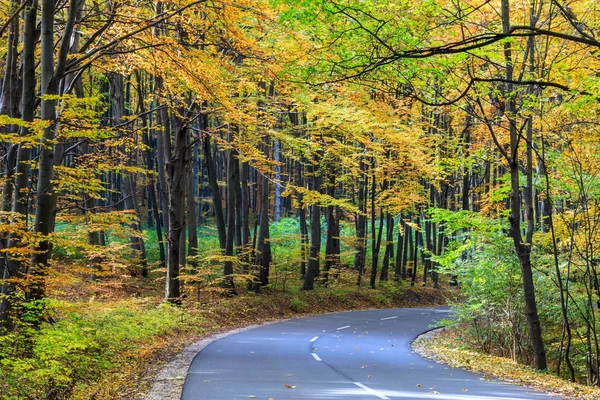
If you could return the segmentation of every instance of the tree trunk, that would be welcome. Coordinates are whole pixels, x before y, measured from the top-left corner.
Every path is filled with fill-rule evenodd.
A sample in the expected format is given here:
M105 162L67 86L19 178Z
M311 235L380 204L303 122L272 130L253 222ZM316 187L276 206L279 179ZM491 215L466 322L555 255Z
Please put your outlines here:
M371 189L371 219L372 261L369 288L375 288L376 284L377 272L380 248L383 233L384 213L382 208L380 214L379 230L376 238L376 230L375 226L376 222L376 213L375 203L376 191L375 166L374 161L373 163ZM385 180L383 185L384 191L387 187Z
M63 33L56 61L56 70L54 63L54 20L55 4L53 0L43 0L41 18L41 55L40 59L41 81L41 119L50 123L42 135L38 166L38 176L36 210L35 219L33 230L44 238L36 246L34 255L31 257L29 298L34 300L43 298L45 294L45 280L51 246L50 241L45 238L53 231L53 224L57 199L53 189L54 170L55 162L59 162L62 158L62 145L53 143L56 135L56 101L54 96L59 94L59 81L63 78L74 24L78 8L78 0L70 0L68 16Z
M250 260L250 233L249 220L250 204L248 179L249 175L249 166L247 162L243 162L241 165L241 220L242 240L241 238L242 254L243 272L247 273Z
M36 93L35 70L36 17L38 8L38 0L33 0L25 12L24 23L22 59L22 73L21 115L21 119L25 122L32 122L34 118ZM14 214L26 216L28 208L28 198L27 194L29 175L29 164L31 149L19 143L16 158L16 169L13 194L13 201L11 207ZM15 282L6 282L6 279L17 276L20 272L20 261L7 259L2 274L3 283L1 287L2 298L0 300L0 319L3 325L7 324L12 300L9 295L15 291ZM26 136L30 132L24 127L20 127L19 136ZM9 195L3 194L7 204L3 204L3 210L10 204ZM13 186L7 177L6 186ZM14 243L8 243L8 247L14 247ZM12 161L7 160L9 167Z
M363 179L358 178L358 212L355 216L356 242L355 247L354 269L358 271L358 276L357 283L360 287L362 276L365 270L365 260L367 225L366 208L368 192L368 176L366 172L367 167L365 162L361 159L360 164L360 168Z
M308 265L302 289L307 290L314 290L314 282L320 273L320 259L321 237L320 205L317 203L311 204L310 225L310 243ZM312 175L312 190L320 192L321 186L321 178L315 167L311 165L310 167L310 171Z
M184 235L185 225L185 190L186 166L187 162L186 155L186 147L188 131L186 123L183 119L179 119L176 125L173 152L169 160L166 164L166 176L168 191L168 203L169 225L167 233L168 246L166 286L166 299L171 302L176 303L180 301L181 294L180 271L180 252L185 251L181 247L181 236ZM163 140L170 140L166 136Z
M380 281L387 281L388 279L389 264L390 260L394 256L393 251L393 237L394 221L393 216L389 213L387 213L387 224L385 253L380 276Z
M297 200L298 204L298 208L297 212L300 226L300 277L303 281L306 275L308 240L308 231L306 209L303 203L303 196L301 192L298 192L298 196ZM298 160L296 163L296 186L303 188L304 186L304 181L302 175L302 163Z
M196 197L198 192L197 178L198 170L198 147L196 143L193 148L192 156L193 155L192 169L188 169L187 185L187 208L188 244L188 256L192 257L189 264L194 268L197 266L197 262L193 258L197 255L198 241L198 235L197 222L198 224Z
M260 213L259 222L260 226L257 241L256 264L259 269L259 273L258 282L260 286L266 286L269 282L269 277L271 257L271 249L269 240L270 236L269 229L269 179L262 174L259 174L259 184L261 188L260 193Z
M213 206L215 213L215 217L219 241L221 249L225 249L226 241L226 232L224 214L223 216L222 199L220 189L218 185L217 174L217 169L213 159L213 154L211 149L210 136L206 135L203 139L203 147L207 170L207 174L213 202Z
M330 268L339 268L340 257L339 221L337 217L339 206L329 205L326 209L325 217L326 217L327 226L325 258L323 282L326 286L328 279L328 275ZM336 171L334 167L330 168L329 179L328 193L331 197L335 197Z
M237 161L233 150L227 150L227 180L226 203L227 210L226 214L227 218L227 225L225 246L224 253L226 258L223 271L224 279L222 284L223 288L227 288L230 294L234 292L233 272L233 262L234 250L236 203L236 183L239 183L238 172L236 166Z
M280 222L282 215L282 209L281 186L280 182L281 180L281 167L280 144L277 139L273 139L273 156L275 164L275 174L274 207L274 222Z
M405 241L404 239L406 233L403 234L402 223L403 225L402 215L400 215L398 223L397 243L395 264L395 268L394 272L395 274L394 278L397 282L402 279L402 261L404 254L403 249Z
M415 231L414 238L414 244L413 261L413 265L411 279L411 286L414 286L416 280L418 260L419 240L421 235L419 230L415 228L414 231ZM418 216L417 215L415 222L415 223L418 227L420 220Z
M6 115L12 118L19 118L19 100L20 96L19 89L19 73L17 65L19 40L19 18L17 14L13 19L8 27L8 32L6 41L7 45L7 49L5 57L5 68L4 75L0 89L0 115ZM6 169L3 188L2 199L2 211L6 212L10 211L12 202L14 185L12 183L15 173L15 168L17 157L17 150L18 144L10 143L8 149L5 164ZM1 129L2 133L17 133L19 130L18 126L10 124ZM9 13L15 13L18 5L18 1L11 1ZM0 246L5 246L5 239Z
M512 83L506 83L506 94L507 98L506 113L509 123L510 147L509 165L511 181L510 206L510 233L521 265L525 303L525 311L529 329L529 335L534 357L534 369L543 370L547 369L546 357L541 328L537 307L531 263L531 241L524 242L521 235L521 214L519 176L518 148L520 140L518 129L514 117L516 113L516 101L513 93L514 89ZM506 41L504 45L505 71L505 77L508 82L513 81L513 67L511 43ZM510 19L509 0L501 0L503 32L507 33L510 29ZM527 208L531 206L531 199L526 195L525 203Z

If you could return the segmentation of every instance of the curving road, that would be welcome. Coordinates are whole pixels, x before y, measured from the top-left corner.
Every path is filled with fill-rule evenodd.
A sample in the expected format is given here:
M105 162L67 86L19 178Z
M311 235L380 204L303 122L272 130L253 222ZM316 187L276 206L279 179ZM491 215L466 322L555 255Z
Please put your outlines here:
M439 319L447 317L448 308L414 308L361 311L322 315L288 321L260 327L230 336L212 343L199 353L190 366L183 390L182 400L226 400L255 398L265 400L319 399L344 400L410 399L478 400L549 399L556 398L527 388L487 380L467 371L455 369L424 359L411 350L410 343Z

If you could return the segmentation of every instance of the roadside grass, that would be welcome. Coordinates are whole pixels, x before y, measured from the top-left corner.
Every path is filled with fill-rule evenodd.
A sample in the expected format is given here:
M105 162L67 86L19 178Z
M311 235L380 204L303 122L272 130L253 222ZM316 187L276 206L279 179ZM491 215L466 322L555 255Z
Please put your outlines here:
M461 333L462 327L454 326L418 338L413 344L413 348L416 352L437 362L444 363L454 368L463 368L475 372L483 374L483 379L495 378L520 385L532 387L546 392L555 394L566 399L589 400L600 400L600 388L577 383L573 383L546 372L536 372L531 367L520 364L509 358L493 356L483 352L474 350L465 342Z

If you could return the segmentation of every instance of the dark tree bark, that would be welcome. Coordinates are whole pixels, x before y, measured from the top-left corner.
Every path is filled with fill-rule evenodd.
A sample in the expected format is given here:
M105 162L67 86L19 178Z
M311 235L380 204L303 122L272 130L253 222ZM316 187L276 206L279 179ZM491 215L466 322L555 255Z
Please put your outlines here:
M227 196L226 200L227 212L227 225L225 247L224 252L226 259L223 271L224 278L223 283L223 287L227 289L230 293L234 293L233 270L234 242L235 235L236 197L236 184L240 185L237 166L237 160L235 156L234 150L227 150Z
M226 234L225 221L223 213L221 192L218 184L217 169L213 157L213 153L211 149L211 143L210 138L208 135L203 138L203 147L207 171L207 175L213 201L213 206L215 214L215 220L217 228L219 241L221 248L225 250Z
M187 121L183 118L178 118L175 127L175 134L173 151L166 165L166 176L168 192L168 203L169 225L167 233L167 254L166 299L171 302L176 303L180 302L181 293L180 270L181 252L185 252L185 247L181 248L182 236L185 236L185 199L186 169L187 161L186 150L188 141L187 134L188 136ZM185 111L180 114L185 116ZM166 136L164 140L170 140Z
M412 249L412 231L410 227L404 222L405 234L404 232L402 259L401 276L402 280L405 280L407 276L407 268L406 268L409 258L409 254ZM411 245L409 248L409 244Z
M234 187L235 205L235 226L234 245L236 248L236 254L240 255L242 251L241 252L242 240L242 231L243 227L242 220L242 192L240 178L240 164L236 151L236 156L234 160L234 164L235 172L234 176L235 182L233 183Z
M241 165L241 227L242 240L241 238L242 254L243 272L247 274L250 260L250 234L249 219L250 205L249 203L250 197L248 181L249 175L249 166L247 162L243 162Z
M414 286L416 279L417 274L418 258L418 253L421 236L419 230L415 228L414 240L413 265L411 279L411 286ZM420 220L418 216L417 215L415 222L415 223L418 227Z
M260 227L257 239L256 261L255 262L259 269L258 283L262 286L268 285L269 281L269 277L271 257L271 249L269 240L270 236L269 227L269 179L262 174L259 174L259 184L261 188L260 193L260 214L259 218L260 222Z
M371 182L371 236L372 244L371 248L372 252L372 261L370 279L369 287L375 289L376 283L378 263L382 237L383 233L384 215L383 208L380 212L380 220L378 233L376 237L376 230L375 226L376 222L376 210L375 203L376 191L375 166L374 160L373 163ZM387 184L384 180L383 187L384 191L387 187Z
M194 269L197 265L197 263L194 259L197 253L198 243L198 229L197 225L198 221L196 200L198 192L198 162L199 152L197 142L191 147L193 148L192 155L192 168L188 169L187 186L186 191L187 207L186 205L187 213L188 239L188 249L187 253L190 258L191 256L190 264Z
M434 253L433 252L432 237L432 227L430 221L425 221L425 243L426 249L422 249L422 254L424 254L424 250L428 250L426 251L430 254ZM432 271L431 264L431 257L432 256L428 255L424 257L423 284L426 284L427 280L427 275ZM424 213L421 218L425 219Z
M358 209L359 211L355 216L356 242L355 247L356 251L354 261L354 269L358 271L357 285L360 286L362 278L365 272L366 252L367 219L367 215L368 181L367 166L363 159L360 162L360 168L362 175L362 181L359 177L358 184Z
M337 217L339 213L339 206L330 205L326 208L325 217L327 225L325 256L323 282L326 286L328 279L328 275L330 268L339 268L340 258L340 242L339 221ZM331 197L335 197L336 175L336 170L332 167L329 172L329 179L327 191Z
M280 144L275 138L273 141L273 156L275 163L275 173L274 180L275 178L274 203L274 222L280 222L282 215L282 208L281 185L280 183L281 179L281 165Z
M403 225L402 217L400 214L398 223L397 244L396 253L394 274L394 278L397 282L402 279L402 266L403 250L405 234L403 235L402 223Z
M300 227L300 242L301 252L300 271L301 279L304 279L306 275L307 258L307 250L309 246L308 239L308 235L307 216L306 209L303 203L303 196L301 192L298 195L298 215ZM298 187L304 187L304 181L302 175L302 170L303 170L301 162L296 162L297 170L296 183Z
M469 203L471 176L469 167L463 166L462 198L462 210L469 210ZM473 122L473 118L469 112L467 112L467 116L465 118L465 127L463 132L465 151L465 156L469 156L470 136Z
M5 67L4 74L0 88L0 115L6 115L12 118L19 118L19 100L20 96L19 87L19 73L17 65L18 58L19 30L20 21L18 13L8 26L8 32L6 40L7 46L5 57ZM7 144L8 148L5 158L5 171L3 179L4 181L2 197L2 211L10 211L15 185L11 184L15 174L15 167L17 159L17 150L19 144ZM2 130L3 133L17 133L20 129L15 125L7 125ZM11 1L10 13L16 12L18 1ZM4 247L6 243L3 238L0 246Z
M311 204L310 225L310 244L308 265L302 289L307 290L314 290L314 282L320 273L320 259L321 237L320 205L317 203ZM319 172L312 164L310 167L312 185L311 189L320 193L321 185L321 177Z
M387 281L388 279L389 267L390 259L394 257L393 248L394 243L393 242L394 218L390 213L387 213L386 228L386 242L384 258L380 275L380 281Z

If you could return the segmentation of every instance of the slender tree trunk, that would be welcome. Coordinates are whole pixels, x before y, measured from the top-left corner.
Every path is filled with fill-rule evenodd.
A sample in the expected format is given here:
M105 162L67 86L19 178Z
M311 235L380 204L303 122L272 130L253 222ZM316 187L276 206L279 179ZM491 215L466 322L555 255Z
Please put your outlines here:
M402 261L404 254L403 249L405 242L405 237L406 233L403 234L403 226L402 215L400 215L398 223L397 243L395 264L394 277L395 280L398 281L402 279Z
M303 285L303 290L312 290L314 287L314 280L320 275L320 259L321 237L320 205L317 203L311 204L310 225L310 245L308 265ZM321 177L313 166L310 167L312 178L312 190L320 192L321 186Z
M401 278L403 280L405 280L407 276L407 269L406 267L408 262L409 256L409 243L412 243L412 232L410 226L403 222L404 226L403 245L402 255Z
M521 265L525 303L525 312L528 324L530 340L533 351L534 363L534 368L538 370L547 370L546 355L542 335L541 325L537 309L531 261L531 241L523 241L521 234L521 217L518 148L520 140L518 129L514 117L516 113L516 102L513 92L513 84L506 83L506 96L509 96L506 107L506 113L509 123L510 147L511 151L509 163L511 182L510 207L510 233ZM513 81L513 67L511 43L507 41L504 45L504 55L506 64L505 71L506 80L509 82ZM509 0L501 0L503 31L507 34L510 30L510 19ZM530 207L531 200L528 195L525 200L526 208Z
M275 138L273 141L273 156L275 163L275 176L274 207L274 222L280 222L282 215L282 208L281 185L280 183L281 179L281 168L280 143Z
M221 192L218 184L217 175L217 169L213 160L213 154L211 149L210 136L205 136L203 140L203 145L205 160L206 160L207 174L212 197L216 223L218 234L219 242L222 249L225 249L226 241L226 234L225 221L223 213Z
M153 174L148 174L148 228L155 228L156 230L160 261L162 266L166 268L166 260L164 244L162 236L162 232L159 202L156 195L156 180ZM143 153L147 170L151 172L155 170L154 164L153 145L150 134L148 120L144 114L142 117L142 142L146 148ZM142 114L146 112L144 104L144 94L142 90L142 75L137 71L136 76L139 85L138 94L138 103ZM151 222L153 218L156 222L155 227Z
M140 235L142 230L140 223L140 214L135 190L134 177L132 173L124 173L121 177L124 209L133 213L135 217L135 221L129 226L139 234L130 236L130 241L133 252L133 258L137 260L141 267L142 276L147 277L148 271L146 258L145 245L143 239ZM119 74L111 74L107 75L110 83L110 92L112 100L112 120L115 126L121 124L127 112L125 107L124 86L123 76ZM131 166L132 162L132 155L128 154L125 164ZM120 151L126 152L124 146Z
M463 172L462 195L462 210L469 210L470 188L471 179L470 172L470 167L466 166L463 166ZM465 118L465 126L463 134L464 139L465 153L466 158L469 156L470 136L471 131L473 122L473 118L470 114L471 109L469 107L467 116Z
M411 286L414 286L416 279L417 273L418 257L418 253L420 241L419 240L421 236L419 230L415 229L414 239L414 243L413 264L411 280ZM419 217L417 215L415 222L417 226L419 225L420 221Z
M384 219L384 212L381 208L378 234L376 238L376 230L375 226L376 222L376 214L375 201L376 191L375 166L373 163L371 190L371 213L372 219L371 223L372 257L372 261L369 288L375 288L376 284L377 272L380 249L383 231ZM383 188L386 189L387 185L384 180Z
M269 277L271 257L271 248L269 240L270 236L269 227L269 179L262 174L259 174L259 185L261 186L260 201L260 227L257 240L256 263L259 269L259 284L262 286L268 285L269 281Z
M300 191L298 194L298 215L300 227L301 254L300 267L300 272L301 278L303 281L306 275L307 257L307 250L309 245L308 240L308 231L306 209L303 203L303 196ZM304 182L302 176L302 166L301 162L297 162L297 187L304 187Z
M380 277L380 281L388 281L388 275L390 259L394 257L393 248L393 238L394 220L393 216L389 213L387 213L386 230L386 242L384 258L381 271Z
M59 81L63 78L73 29L78 8L78 0L70 0L67 23L64 28L56 62L56 69L54 63L54 20L55 4L53 0L42 0L41 25L41 55L40 59L41 81L41 120L51 123L43 132L38 164L37 196L34 232L45 238L39 242L31 259L31 265L29 270L30 278L29 298L34 300L43 298L45 294L45 280L50 253L51 243L46 238L52 231L57 199L53 186L55 162L59 162L62 158L62 144L53 144L56 134L56 99L52 96L59 95Z
M250 261L249 247L250 243L249 215L250 209L250 205L249 203L250 197L248 181L249 175L249 166L247 162L243 162L241 165L241 211L242 239L241 243L242 249L242 254L243 272L247 274Z
M18 63L19 29L20 21L17 14L8 27L8 32L6 41L7 45L7 49L5 57L5 69L1 87L0 88L0 115L6 115L12 118L19 118L19 98L21 97L19 91L19 78ZM6 212L10 211L15 186L12 182L15 175L15 167L17 160L17 148L22 146L16 144L9 144L5 160L5 172L2 199L2 211ZM18 126L10 124L0 130L3 133L17 133L19 130ZM19 5L18 2L13 0L8 13L14 13ZM0 244L0 248L4 247L6 243L3 238ZM23 55L25 58L25 49Z
M186 122L183 118L177 120L175 131L173 153L166 164L166 173L168 192L168 202L169 224L167 233L168 247L166 286L166 299L171 302L176 303L180 302L181 292L180 272L181 252L186 250L181 248L181 238L185 233L185 195L187 155L186 147L188 132ZM184 111L181 115L185 115Z
M366 231L367 218L366 215L366 204L368 181L368 176L366 172L367 165L362 159L360 162L360 168L362 175L362 181L359 177L358 184L358 212L355 216L356 242L355 247L356 251L354 261L354 269L358 271L358 276L357 283L360 287L362 276L365 270Z
M20 107L21 119L25 122L32 122L35 114L36 82L35 77L35 46L36 18L38 7L38 0L32 0L30 6L25 10L23 40L23 48L21 57L22 77L22 90ZM21 215L26 218L28 207L28 198L27 194L29 175L29 164L31 149L19 143L16 158L16 167L14 187L10 194L4 194L3 203L3 210L7 211L12 196L13 200L11 207L14 215ZM9 324L9 317L10 307L13 300L9 297L15 291L15 283L6 279L20 275L20 262L16 260L5 259L2 275L3 283L1 287L0 310L0 320L3 325ZM30 132L24 127L20 127L19 136L26 136ZM7 176L6 186L13 186ZM8 247L13 247L17 244L8 242ZM11 168L12 161L7 160L8 167ZM1 258L9 257L7 253Z
M332 267L335 268L339 267L340 259L339 219L338 221L337 217L339 206L330 205L326 209L325 217L326 217L327 226L325 258L323 281L325 285L327 284L329 271ZM329 173L329 184L327 192L331 197L335 197L336 171L332 166Z
M188 249L187 253L190 258L190 265L194 268L196 268L197 264L193 257L195 257L197 253L198 243L198 231L197 222L198 224L196 197L198 190L197 182L198 164L198 146L194 144L192 154L193 156L192 169L188 169L187 186L186 190L187 196L187 207L186 205L187 213L188 241Z
M426 248L421 251L423 255L426 249L432 255L433 253L432 238L432 227L430 221L425 221L425 242ZM424 261L423 280L423 284L426 284L427 280L427 276L430 272L432 270L431 265L431 256L426 256ZM422 219L425 219L425 216L422 212Z
M243 227L242 220L242 191L240 181L240 163L236 155L234 160L234 164L235 172L234 176L235 182L234 181L235 209L235 230L234 243L236 247L236 254L242 254L242 231Z
M227 213L227 225L225 247L225 253L226 260L224 264L223 275L224 275L223 286L224 288L228 289L229 293L234 293L233 270L234 243L235 233L235 219L236 212L235 208L236 204L236 186L239 182L238 172L236 166L237 161L233 150L227 150L227 196L226 201Z

